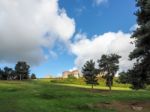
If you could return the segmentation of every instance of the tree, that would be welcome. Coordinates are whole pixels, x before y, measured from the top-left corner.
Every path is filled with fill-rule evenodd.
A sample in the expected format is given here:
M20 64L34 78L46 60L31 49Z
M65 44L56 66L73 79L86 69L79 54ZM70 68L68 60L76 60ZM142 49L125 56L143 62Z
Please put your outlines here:
M91 61L87 61L82 68L83 77L85 78L85 82L88 84L91 84L92 86L92 90L93 88L93 86L98 84L98 80L97 75L98 74L96 69L95 66L95 62L92 61L94 60L89 60Z
M128 72L123 72L125 71L119 73L119 78L118 76L119 83L121 83L125 84L130 83L130 76Z
M32 73L31 75L31 79L36 79L36 75Z
M4 72L0 67L0 79L3 79L3 76Z
M76 78L73 74L69 74L68 77L68 79L76 79Z
M24 79L28 79L29 77L29 70L30 66L25 62L18 62L15 67L16 74L17 74L20 80Z
M119 64L118 66L119 62L119 59L122 57L116 54L111 54L109 55L102 55L100 60L98 60L99 68L100 71L104 73L105 73L106 83L106 84L109 88L111 91L111 87L113 84L113 79L115 75L119 68Z
M14 78L15 72L12 68L6 67L4 67L4 70L0 69L0 79L5 80L13 80Z
M128 71L131 73L132 73L131 80L132 80L131 82L133 86L133 88L139 89L140 88L144 88L145 86L145 84L150 84L150 0L136 0L137 4L138 9L139 8L135 14L137 17L137 23L139 27L134 32L131 38L134 38L135 40L135 48L132 53L131 51L129 58L130 57L131 60L136 59L137 61L134 65L133 69ZM138 86L140 87L137 87Z
M13 69L8 67L4 67L4 76L3 76L5 80L11 80L13 77Z
M131 74L129 75L130 81L131 85L132 83L132 88L137 90L143 88L145 88L145 80L143 80L145 76L142 69L143 69L141 64L143 63L139 64L138 62L137 64L135 63L133 68L130 70L128 70L128 74ZM147 78L148 80L148 77Z

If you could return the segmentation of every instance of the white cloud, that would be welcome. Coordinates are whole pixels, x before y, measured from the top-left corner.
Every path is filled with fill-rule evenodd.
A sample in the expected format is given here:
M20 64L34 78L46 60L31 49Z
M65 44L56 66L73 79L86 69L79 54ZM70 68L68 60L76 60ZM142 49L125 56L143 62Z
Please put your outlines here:
M128 58L129 53L134 49L134 45L131 44L132 39L130 38L131 34L127 34L120 31L116 33L113 32L109 32L102 35L96 35L91 38L93 39L88 39L86 35L84 34L77 34L78 41L75 41L71 46L71 47L70 51L77 56L76 60L75 61L75 65L80 69L86 61L90 59L94 59L95 61L98 59L100 59L102 54L105 54L116 53L123 57L120 60L120 71L125 70L126 70L131 67L132 67L133 62L129 61Z
M94 4L98 6L99 5L103 3L105 3L109 1L107 0L94 0Z
M71 38L75 31L75 24L74 20L68 17L65 10L64 9L60 9L58 5L58 0L0 0L0 61L7 62L15 62L19 60L24 60L30 63L31 64L38 64L44 60L45 60L45 54L42 48L43 47L47 48L51 48L55 42L57 40L61 41L66 42Z

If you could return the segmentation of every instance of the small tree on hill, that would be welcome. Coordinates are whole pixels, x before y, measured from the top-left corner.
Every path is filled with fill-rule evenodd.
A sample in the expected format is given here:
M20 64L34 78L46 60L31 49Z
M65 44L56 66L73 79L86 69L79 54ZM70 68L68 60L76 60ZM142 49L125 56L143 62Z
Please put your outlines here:
M102 55L100 60L98 60L99 66L99 70L104 73L105 73L106 83L106 84L109 88L111 91L111 87L113 84L113 80L114 76L118 70L119 68L119 64L118 66L119 62L119 59L122 57L116 54L111 54L109 55Z
M31 75L31 79L36 79L36 75L32 73Z
M85 78L85 82L88 84L91 84L92 86L92 90L93 88L93 86L98 84L98 82L97 73L98 73L96 69L95 68L95 62L92 61L94 60L89 60L91 61L87 61L82 68L83 77Z
M15 67L15 71L17 75L18 75L20 80L24 79L28 79L29 77L29 70L30 66L25 62L18 62Z
M76 78L73 74L69 74L68 77L68 79L76 79Z

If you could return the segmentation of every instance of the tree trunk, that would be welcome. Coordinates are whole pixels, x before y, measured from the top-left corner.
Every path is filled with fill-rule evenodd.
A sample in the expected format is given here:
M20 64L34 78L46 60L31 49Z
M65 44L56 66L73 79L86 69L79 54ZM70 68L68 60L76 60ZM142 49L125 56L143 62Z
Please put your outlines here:
M92 91L93 89L93 83L92 85Z
M111 92L111 85L109 85L109 89Z
M111 77L109 75L109 89L111 92Z
M21 77L21 73L20 76L20 80L22 80Z

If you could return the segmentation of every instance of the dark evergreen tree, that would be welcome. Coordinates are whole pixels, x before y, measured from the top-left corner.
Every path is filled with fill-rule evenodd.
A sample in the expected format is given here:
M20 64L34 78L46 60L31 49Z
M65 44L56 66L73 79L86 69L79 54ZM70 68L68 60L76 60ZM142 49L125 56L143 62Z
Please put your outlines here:
M3 80L3 76L4 72L0 67L0 80Z
M92 60L88 61L87 61L82 68L83 77L85 78L85 82L88 84L91 84L92 86L92 90L93 88L93 86L98 84L98 80L97 75L98 73L95 67L95 62Z
M18 62L15 67L15 71L18 76L18 77L20 80L24 79L28 79L29 77L29 70L30 66L25 62Z
M13 77L14 73L14 70L12 68L6 67L5 66L4 71L5 75L7 76L7 80L12 80L14 76Z
M136 47L133 52L131 52L130 56L129 56L131 60L134 59L138 60L137 61L134 65L133 69L128 71L132 74L131 75L132 81L131 82L133 86L133 88L137 89L146 87L145 86L145 84L150 84L150 0L136 0L138 9L136 13L135 14L137 17L137 23L139 27L134 32L132 36L135 40L135 47Z
M31 79L36 79L36 75L32 73L31 75Z
M101 72L105 73L106 83L106 84L109 88L111 91L111 87L113 84L113 80L114 76L118 70L119 68L119 64L118 66L119 62L119 59L122 57L116 54L111 54L109 55L102 55L100 60L98 60L99 66L100 73Z
M8 67L4 67L4 70L0 69L0 79L3 80L13 80L14 78L14 74L15 74L13 69Z
M12 79L13 75L12 77L13 69L8 67L4 67L4 75L3 73L4 80L8 80Z

